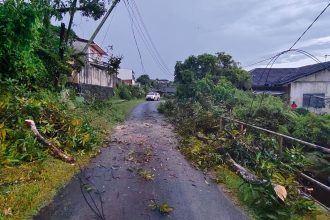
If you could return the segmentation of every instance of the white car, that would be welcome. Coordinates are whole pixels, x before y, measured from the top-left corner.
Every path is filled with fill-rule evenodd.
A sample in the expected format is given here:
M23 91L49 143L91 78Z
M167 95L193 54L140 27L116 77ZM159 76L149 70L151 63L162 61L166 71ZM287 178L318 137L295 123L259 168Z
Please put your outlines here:
M154 101L159 101L160 99L160 94L155 92L149 92L146 96L146 100L149 101L149 100Z

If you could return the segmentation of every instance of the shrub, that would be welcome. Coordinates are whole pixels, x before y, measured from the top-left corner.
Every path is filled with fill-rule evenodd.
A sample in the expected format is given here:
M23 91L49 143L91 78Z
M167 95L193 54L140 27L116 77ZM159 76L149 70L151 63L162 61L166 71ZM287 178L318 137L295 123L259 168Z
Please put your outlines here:
M87 118L82 115L76 115L73 111L68 108L67 104L60 101L57 95L46 90L36 93L21 89L14 89L1 86L0 105L0 160L0 164L7 164L18 163L22 161L31 161L44 159L46 155L44 146L38 142L31 132L24 124L25 119L31 119L35 121L40 133L55 145L70 152L81 150L92 150L99 142L99 133L91 127Z
M143 98L145 95L145 93L143 89L137 86L134 86L123 84L116 88L115 93L119 98L126 100L130 100L134 98Z
M159 106L159 110L169 117L176 124L179 134L183 136L181 151L201 168L213 168L222 163L222 156L228 153L236 162L253 171L261 180L266 180L265 184L254 185L245 183L241 192L259 219L288 219L301 213L313 213L316 209L313 202L308 199L302 197L299 191L298 173L306 168L306 153L300 145L288 141L284 142L285 150L280 154L278 150L279 140L262 132L251 129L240 130L236 123L226 123L225 129L219 131L219 116L224 115L252 124L275 131L279 131L285 134L311 142L330 147L330 115L316 115L302 110L292 111L282 99L267 95L258 95L240 89L247 89L251 80L232 62L225 62L232 58L220 53L221 60L225 63L218 64L209 56L189 57L184 63L178 62L176 66L176 80L178 84L176 96L173 100L169 100ZM276 197L272 183L280 184L286 187L288 194L285 204L281 204ZM314 157L318 159L309 160L308 170L312 169L321 159L323 164L327 164L325 158ZM328 169L322 169L322 175L328 176ZM206 143L197 142L196 138ZM206 66L205 62L211 64Z
M2 3L0 3L0 18L1 22L0 27L0 80L8 79L9 78L18 80L27 85L31 85L39 80L44 80L46 72L43 65L34 53L40 41L41 20L42 14L36 5L27 3L20 1L9 0Z
M133 98L130 90L128 85L122 85L118 86L115 92L116 95L120 98L125 100L129 100Z

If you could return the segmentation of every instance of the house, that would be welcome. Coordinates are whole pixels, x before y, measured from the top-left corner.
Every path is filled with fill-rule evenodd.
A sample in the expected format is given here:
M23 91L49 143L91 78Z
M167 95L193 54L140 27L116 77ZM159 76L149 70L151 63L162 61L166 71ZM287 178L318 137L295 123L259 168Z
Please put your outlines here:
M118 72L118 78L120 78L123 84L131 85L135 85L136 84L135 77L135 72L133 70L129 69L119 69Z
M103 61L104 56L108 55L107 54L102 48L93 41L86 51L86 57L89 62L94 62L99 63ZM73 47L75 50L80 52L83 51L84 48L88 42L88 40L77 37L74 40L72 43Z
M302 107L314 112L319 113L325 112L330 113L329 100L330 102L330 62L325 62L312 65L309 65L296 68L257 68L250 71L252 79L252 87L255 93L266 93L271 95L280 96L287 100L290 104L294 102L296 103L298 107Z
M83 55L82 60L84 61L84 65L80 72L74 71L70 77L69 82L79 89L81 93L87 93L93 96L99 97L102 99L108 98L113 95L113 88L121 83L116 74L109 74L108 62L103 62L108 54L98 45L93 41L88 48L85 55ZM72 46L76 52L82 52L84 48L88 42L88 40L80 38L73 39Z
M175 94L176 92L176 87L174 86L164 86L166 87L161 87L161 88L154 90L157 92L161 94L161 95L168 94Z
M166 84L166 85L170 83L170 81L166 79L156 79L156 82L160 84Z

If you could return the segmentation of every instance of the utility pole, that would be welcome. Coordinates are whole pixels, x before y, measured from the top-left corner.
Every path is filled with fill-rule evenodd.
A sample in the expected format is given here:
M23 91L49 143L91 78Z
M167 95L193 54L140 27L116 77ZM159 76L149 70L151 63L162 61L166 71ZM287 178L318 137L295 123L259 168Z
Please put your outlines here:
M324 55L325 59L325 63L326 61L328 56L330 56L330 55Z
M110 8L106 14L103 18L101 22L96 29L86 45L85 46L82 52L82 53L86 53L87 50L90 45L93 41L103 25L115 7L120 1L121 0L113 0L112 4Z

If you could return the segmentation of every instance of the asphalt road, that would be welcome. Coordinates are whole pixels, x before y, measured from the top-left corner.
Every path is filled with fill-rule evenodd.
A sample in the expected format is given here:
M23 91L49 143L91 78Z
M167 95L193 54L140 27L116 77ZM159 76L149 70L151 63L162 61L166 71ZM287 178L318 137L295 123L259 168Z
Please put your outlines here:
M112 136L112 142L110 146L102 149L101 153L66 186L47 207L43 208L34 219L97 219L130 220L168 219L187 220L236 220L247 219L246 215L229 200L216 184L202 173L189 164L177 149L177 139L172 126L164 120L163 116L158 113L156 108L158 102L145 102L136 107L131 113L127 121L121 125L117 126ZM172 212L165 216L155 209L154 204L166 204L173 208ZM149 176L152 180L146 180Z

